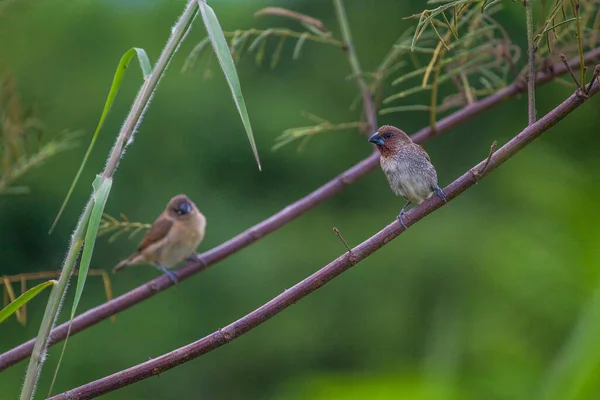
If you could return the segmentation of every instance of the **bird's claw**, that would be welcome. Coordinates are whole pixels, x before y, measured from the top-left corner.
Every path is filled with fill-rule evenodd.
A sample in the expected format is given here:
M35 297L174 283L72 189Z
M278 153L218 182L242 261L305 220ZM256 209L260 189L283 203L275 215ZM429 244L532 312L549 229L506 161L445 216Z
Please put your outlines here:
M178 281L177 277L173 271L171 271L163 266L159 264L156 264L156 267L169 277L169 278L174 285L178 283Z
M198 253L193 253L193 254L187 257L186 260L188 262L199 262L203 267L207 267L208 265L204 260Z
M447 203L447 200L441 188L437 187L433 189L435 190L435 191L438 196L439 197L445 202L443 203Z
M401 212L397 217L397 218L401 224L404 229L406 230L408 229L403 220L403 218L404 212Z
M176 276L172 271L166 270L165 269L165 273L169 278L174 285L178 284L178 280Z

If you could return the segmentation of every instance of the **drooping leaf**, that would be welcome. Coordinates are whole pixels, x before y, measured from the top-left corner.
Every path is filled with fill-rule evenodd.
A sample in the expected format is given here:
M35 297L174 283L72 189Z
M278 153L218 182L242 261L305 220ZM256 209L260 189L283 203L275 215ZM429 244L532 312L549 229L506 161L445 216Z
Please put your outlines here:
M54 229L67 204L69 199L90 155L102 126L115 99L122 82L124 75L129 64L134 55L136 54L145 80L151 74L152 68L148 57L144 49L136 48L131 48L122 56L113 78L112 84L105 102L103 111L91 141L80 166L57 215L50 229L49 234Z
M215 14L212 8L206 4L204 0L198 0L200 10L204 24L216 55L232 92L233 98L241 118L257 163L260 171L261 166L248 114L242 92L234 61L221 27Z
M87 227L82 255L80 264L77 284L74 302L72 307L71 318L74 318L78 304L81 298L87 276L97 234L100 223L112 184L112 179L103 177L98 174L93 183L94 194L92 200L94 203Z
M31 300L44 290L44 289L57 283L57 280L50 280L39 284L31 288L25 292L13 301L0 311L0 323L17 311L20 308Z

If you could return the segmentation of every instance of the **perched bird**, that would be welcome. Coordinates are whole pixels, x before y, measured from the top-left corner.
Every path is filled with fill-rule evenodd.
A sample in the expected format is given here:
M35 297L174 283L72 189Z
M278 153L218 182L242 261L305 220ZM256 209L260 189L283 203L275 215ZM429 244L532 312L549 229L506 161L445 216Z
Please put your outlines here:
M411 203L418 204L429 198L435 193L445 202L447 202L443 191L438 187L437 174L428 154L420 145L414 143L408 135L401 130L393 126L386 125L379 128L377 132L369 138L369 142L376 144L380 154L380 163L392 190L395 194L404 198L407 202L397 217L404 228L408 229L402 219L406 209Z
M167 269L172 267L184 259L192 256L205 235L206 219L196 206L187 196L180 194L171 199L163 213L158 217L142 240L136 252L113 268L113 273L130 265L147 263L152 264L157 268L167 274L173 283L178 283L175 274Z

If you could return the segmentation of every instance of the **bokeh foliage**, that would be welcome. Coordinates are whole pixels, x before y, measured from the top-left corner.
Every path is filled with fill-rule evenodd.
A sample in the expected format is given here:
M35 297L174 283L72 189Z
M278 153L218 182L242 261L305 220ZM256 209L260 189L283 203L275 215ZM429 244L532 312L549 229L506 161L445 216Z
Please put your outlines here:
M106 398L321 398L508 399L521 398L592 399L598 393L599 329L597 292L599 275L597 189L597 102L592 101L474 188L353 269L276 318L218 351L162 375L111 394ZM293 44L286 43L275 69L241 56L238 67L264 169L259 174L245 142L239 138L241 128L223 79L204 80L202 60L194 73L178 74L188 54L205 34L199 26L192 31L167 74L115 180L107 210L112 215L124 213L132 220L151 221L172 195L185 191L208 217L208 235L200 250L210 248L287 205L372 151L365 138L352 129L317 136L300 154L290 145L269 153L281 131L306 124L301 111L333 121L356 121L357 112L347 109L357 94L344 55L334 47L306 43L299 58L293 59ZM121 314L116 323L106 321L70 339L56 390L65 390L188 343L241 316L299 280L345 250L330 229L336 225L352 246L394 218L402 204L389 191L382 173L376 172L276 233L192 279ZM2 11L0 37L4 63L16 77L22 97L38 104L38 113L48 132L79 128L91 134L115 65L124 48L136 45L156 56L182 4L160 1L31 3L23 0ZM71 152L49 159L45 168L33 170L21 180L33 192L25 196L0 198L0 275L56 269L77 216L75 205L49 238L46 233L80 160ZM503 144L527 123L526 98L514 100L425 145L438 169L441 183L446 184L486 155L493 139ZM416 21L401 18L422 11L423 4L378 0L376 8L362 0L346 2L357 50L365 71L376 71L393 43ZM290 7L288 2L231 1L213 4L225 30L271 28L274 16L252 17L254 12L266 6ZM100 237L91 267L109 269L138 244L122 235L114 244ZM494 15L516 45L525 44L525 19L518 3L506 2L504 10ZM127 79L104 129L116 132L140 81ZM12 321L0 325L1 352L36 334L36 322L24 327ZM336 22L330 2L295 1L294 10L320 18L336 37ZM379 122L395 124L410 132L430 123L427 113L407 112L382 115ZM141 267L112 277L116 295L156 275L154 269ZM538 90L538 114L543 114L574 89L553 84ZM0 374L3 396L14 397L20 388L24 362ZM86 309L105 300L101 281L90 280L79 309ZM100 168L113 137L100 137L89 164ZM39 299L30 304L29 321L39 321L45 303ZM88 195L87 188L77 188L71 204L83 205ZM421 92L405 104L426 104L430 97ZM47 368L55 364L60 348L51 348ZM285 29L297 29L297 23L278 19ZM269 41L265 54L273 54L279 44ZM97 168L90 168L82 179L91 181ZM442 97L451 95L456 88L440 89ZM42 376L41 391L50 377Z

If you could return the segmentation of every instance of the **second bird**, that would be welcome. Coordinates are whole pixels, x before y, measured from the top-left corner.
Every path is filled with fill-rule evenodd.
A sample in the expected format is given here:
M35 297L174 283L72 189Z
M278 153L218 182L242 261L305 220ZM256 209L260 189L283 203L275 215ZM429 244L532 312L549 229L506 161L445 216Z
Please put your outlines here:
M172 267L184 259L193 255L197 247L204 238L206 225L206 219L193 202L186 196L182 194L176 196L171 199L163 213L158 217L142 240L136 252L118 264L113 270L113 273L130 265L147 263L152 264L169 276L173 283L178 283L175 274L167 269Z
M368 141L375 144L380 152L380 163L392 190L396 195L401 196L407 200L407 202L397 217L404 228L407 229L403 217L408 206L413 203L418 204L429 198L435 193L446 203L445 195L438 185L437 174L435 168L432 164L429 156L421 146L413 142L408 135L401 130L393 126L386 125L379 128L377 132L370 137Z

